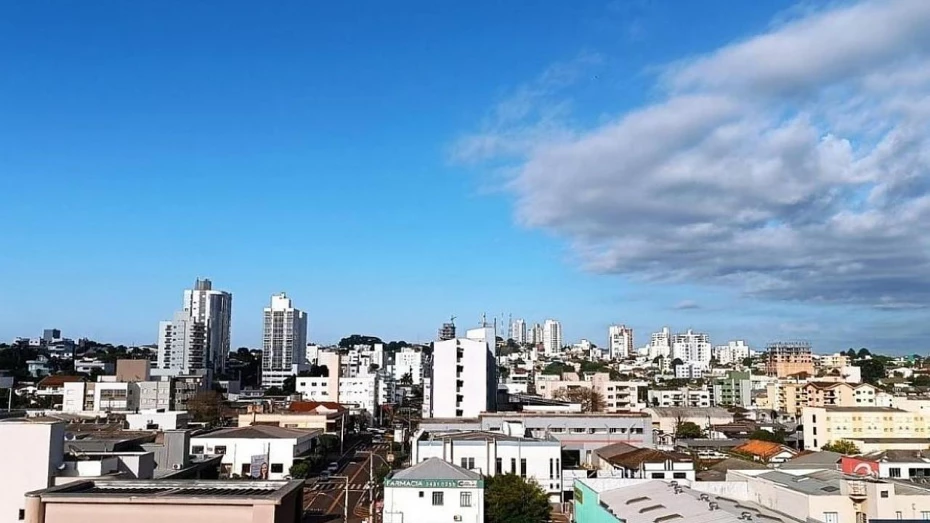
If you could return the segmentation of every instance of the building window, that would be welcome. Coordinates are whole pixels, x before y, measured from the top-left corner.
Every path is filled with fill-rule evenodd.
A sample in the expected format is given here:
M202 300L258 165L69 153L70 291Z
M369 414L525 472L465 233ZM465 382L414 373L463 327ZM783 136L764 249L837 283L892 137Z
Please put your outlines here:
M553 458L549 458L549 478L552 479L554 478L554 462Z
M561 473L560 458L556 458L555 463L556 474L556 478L560 478L561 477Z
M25 510L23 509L19 509L18 514L18 520L24 520L25 518Z
M902 511L895 511L896 519L900 520L903 519L903 515Z
M423 498L424 496L424 491L420 491L419 490L418 495L419 498Z
M889 477L892 478L900 478L901 476L901 468L897 467L893 467L895 468L889 468Z
M475 461L473 457L467 458L462 457L464 458L461 458L461 467L466 469L471 470L475 468Z
M926 520L930 520L930 511L921 511L921 519Z
M660 472L655 472L651 474L651 478L654 479L665 479L665 474Z
M273 473L283 473L283 464L281 463L272 463L270 467L270 472Z
M839 523L839 517L837 512L823 512L824 519L824 523Z
M686 473L682 472L674 472L673 474L673 478L678 479L686 479L687 475Z
M222 455L226 454L227 448L226 446L216 446L214 449L214 453L218 455Z
M460 495L460 507L471 507L472 501L472 494L469 492L461 492Z
M444 492L432 492L432 506L444 506Z
M251 464L249 463L243 463L241 467L241 475L245 477L250 475L251 469Z
M880 497L883 498L888 498L889 496L889 494L887 490L884 490L880 492Z
M521 458L520 463L521 472L520 473L521 477L525 478L527 474L527 462L526 458Z
M495 473L498 474L502 474L502 458L498 457L496 458L495 469Z
M512 474L516 474L517 473L516 464L516 458L511 458L511 472Z
M204 446L200 445L196 445L198 446L192 446L191 449L191 453L196 455L203 454L204 452Z

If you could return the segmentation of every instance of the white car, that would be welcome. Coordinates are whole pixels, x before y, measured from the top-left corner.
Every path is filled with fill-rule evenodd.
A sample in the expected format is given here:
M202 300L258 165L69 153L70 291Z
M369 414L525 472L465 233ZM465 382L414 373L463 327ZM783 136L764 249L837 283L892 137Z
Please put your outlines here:
M339 464L336 462L332 462L328 465L327 469L327 472L331 473L336 472L339 468Z

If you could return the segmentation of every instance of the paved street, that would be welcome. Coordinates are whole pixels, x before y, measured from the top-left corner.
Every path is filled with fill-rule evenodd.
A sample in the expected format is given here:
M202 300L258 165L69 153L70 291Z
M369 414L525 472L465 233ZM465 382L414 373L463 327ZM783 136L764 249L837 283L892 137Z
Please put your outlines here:
M344 456L340 462L341 466L334 476L345 476L349 478L348 487L349 487L348 504L346 500L344 479L333 479L321 483L315 478L308 478L304 493L304 505L305 515L304 522L309 523L342 521L346 504L348 508L348 521L357 523L363 520L368 511L367 483L369 479L369 461L367 452L372 450L382 457L386 456L389 443L374 445L363 443ZM376 469L383 462L375 456L373 461Z

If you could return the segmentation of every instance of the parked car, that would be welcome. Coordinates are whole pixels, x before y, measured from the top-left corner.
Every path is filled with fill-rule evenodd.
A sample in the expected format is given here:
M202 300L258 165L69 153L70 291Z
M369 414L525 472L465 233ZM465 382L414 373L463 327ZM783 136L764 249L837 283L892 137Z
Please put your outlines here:
M336 472L339 468L339 466L338 462L332 462L327 466L327 471L330 473Z

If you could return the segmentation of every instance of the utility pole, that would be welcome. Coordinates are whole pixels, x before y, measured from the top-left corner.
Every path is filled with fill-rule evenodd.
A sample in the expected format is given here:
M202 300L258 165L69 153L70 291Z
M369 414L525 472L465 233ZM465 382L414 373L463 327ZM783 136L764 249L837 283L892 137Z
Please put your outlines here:
M369 471L370 475L369 484L369 495L370 499L369 502L370 506L369 511L369 523L374 523L375 519L375 515L374 511L375 507L374 473L374 451L369 451Z

